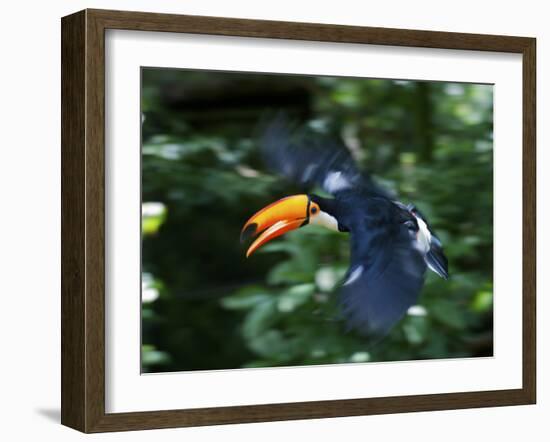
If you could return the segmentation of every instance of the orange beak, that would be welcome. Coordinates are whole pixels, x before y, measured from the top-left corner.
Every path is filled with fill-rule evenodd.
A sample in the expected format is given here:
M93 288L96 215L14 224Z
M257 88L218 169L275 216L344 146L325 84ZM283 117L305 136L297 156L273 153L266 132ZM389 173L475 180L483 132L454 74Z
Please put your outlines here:
M248 257L256 250L264 244L277 237L287 232L298 228L308 223L309 197L306 195L296 195L284 198L273 203L264 208L252 216L244 226L241 232L241 241L259 235L247 250L246 256Z

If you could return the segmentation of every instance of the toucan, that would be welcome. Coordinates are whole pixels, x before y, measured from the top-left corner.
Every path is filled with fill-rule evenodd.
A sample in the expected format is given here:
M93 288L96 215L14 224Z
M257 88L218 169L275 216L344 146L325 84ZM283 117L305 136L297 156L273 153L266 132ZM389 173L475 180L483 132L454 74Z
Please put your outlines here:
M291 125L285 116L279 116L266 124L260 136L260 151L268 169L283 176L304 188L320 187L330 198L308 193L287 196L258 211L245 224L241 232L241 241L255 238L246 253L247 257L269 241L287 232L313 224L336 231L349 233L350 243L350 264L340 290L339 305L349 328L369 337L384 337L417 301L423 286L427 267L444 279L448 278L448 263L441 242L425 218L415 206L397 201L392 194L377 184L368 173L360 171L343 141L313 131L306 126L298 127Z

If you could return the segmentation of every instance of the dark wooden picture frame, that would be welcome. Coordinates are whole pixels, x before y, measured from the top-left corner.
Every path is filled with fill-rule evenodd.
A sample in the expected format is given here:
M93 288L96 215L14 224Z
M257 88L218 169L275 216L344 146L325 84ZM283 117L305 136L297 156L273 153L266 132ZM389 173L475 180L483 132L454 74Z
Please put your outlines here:
M330 25L98 10L85 10L62 18L62 368L62 423L84 432L98 432L330 417L527 404L536 403L535 291L536 277L536 248L535 67L536 42L534 38ZM105 29L153 31L332 42L517 53L522 55L523 73L523 346L523 386L518 389L274 404L124 413L105 413L105 110Z

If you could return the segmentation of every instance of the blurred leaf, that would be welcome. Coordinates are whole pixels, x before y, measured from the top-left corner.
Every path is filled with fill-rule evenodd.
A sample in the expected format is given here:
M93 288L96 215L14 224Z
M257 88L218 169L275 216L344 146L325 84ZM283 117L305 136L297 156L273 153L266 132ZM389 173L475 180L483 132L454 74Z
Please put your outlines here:
M170 363L170 356L165 352L160 351L156 350L154 346L148 345L142 345L142 362L144 366L159 365L164 365Z
M294 262L290 261L286 262L282 262L274 267L269 273L267 278L268 284L275 285L281 283L299 283L304 281L308 281L309 277L309 273L303 271L297 270Z
M155 202L143 202L142 205L142 231L143 235L150 235L155 234L166 219L166 208L163 203Z
M408 342L414 345L417 345L421 343L426 339L428 332L428 322L424 316L413 316L415 317L410 317L405 320L403 326L403 330L406 338Z
M268 299L256 304L246 317L242 327L243 336L248 339L254 339L276 322L277 318L276 312L277 314L276 302L272 299Z
M462 329L466 327L465 317L462 309L458 308L453 302L444 299L440 299L430 305L429 312L435 319L450 327L458 329Z
M315 288L313 284L299 284L301 285L296 285L290 288L284 292L278 297L277 302L278 310L281 312L291 312L301 305L308 301L313 293Z
M250 287L246 287L233 295L222 298L221 303L224 308L235 310L248 309L253 307L258 304L268 301L271 297L271 295L267 294L265 288L258 286L254 286Z
M478 292L477 292L472 301L471 306L472 309L477 312L483 312L487 311L492 308L493 302L493 295L492 291L487 291L483 290Z

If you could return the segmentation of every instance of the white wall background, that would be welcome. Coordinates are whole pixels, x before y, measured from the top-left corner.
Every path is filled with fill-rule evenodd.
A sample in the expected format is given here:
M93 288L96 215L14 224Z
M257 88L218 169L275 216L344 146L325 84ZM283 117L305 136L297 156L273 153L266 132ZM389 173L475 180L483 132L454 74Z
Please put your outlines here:
M550 186L550 178L543 175L543 166L550 167L550 153L542 147L550 144L550 130L545 123L550 119L550 67L550 31L545 2L532 0L516 2L462 0L453 2L396 0L389 2L280 0L273 2L242 0L131 1L109 0L38 1L21 0L3 4L1 33L0 104L0 275L1 279L0 326L0 435L3 440L45 439L59 441L83 440L85 436L59 425L60 385L60 17L86 7L344 24L532 36L538 39L538 73L539 275L538 294L539 371L538 406L529 406L286 422L109 434L90 436L96 440L148 440L152 437L160 441L258 440L275 442L288 437L331 441L345 437L366 440L403 440L414 441L517 440L544 441L550 436L550 386L547 375L550 368L550 326L544 314L550 306L546 292L550 291L550 280L543 270L549 266L548 230L543 227L550 222L550 201L544 198L544 189Z

